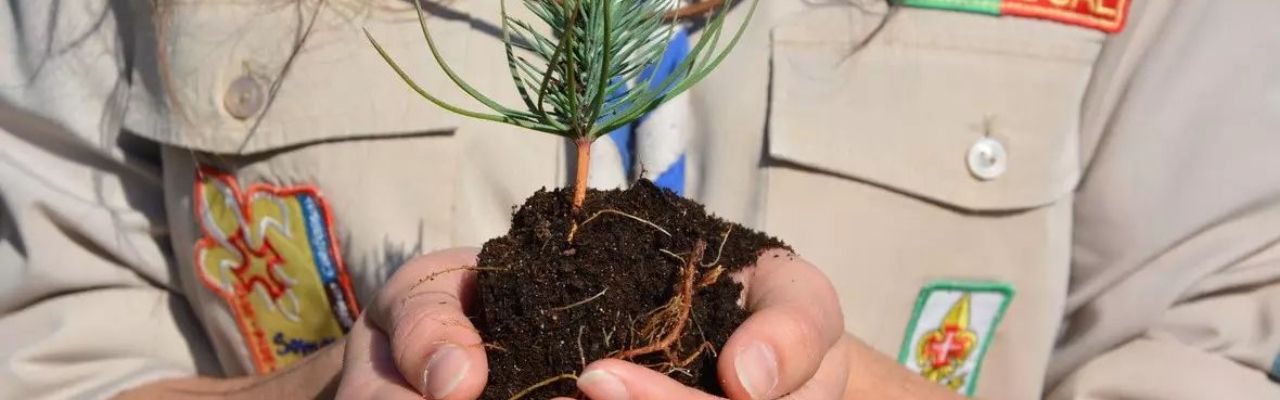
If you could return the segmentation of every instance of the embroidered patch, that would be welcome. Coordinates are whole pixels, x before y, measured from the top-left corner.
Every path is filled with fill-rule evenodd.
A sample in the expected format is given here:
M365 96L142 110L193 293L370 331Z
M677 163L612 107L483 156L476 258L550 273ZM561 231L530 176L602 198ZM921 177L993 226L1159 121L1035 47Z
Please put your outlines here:
M928 379L969 396L973 394L986 352L990 346L993 335L1012 299L1014 291L1009 285L997 283L957 282L946 281L928 284L920 293L899 354L899 362Z
M1127 17L1130 0L901 0L901 4L912 7L951 10L996 15L1009 15L1044 19L1091 28L1110 33L1120 32L1124 27Z
M194 255L197 274L203 283L226 302L234 317L258 373L268 373L297 361L341 337L350 329L359 311L332 229L332 218L324 199L316 189L307 186L282 188L257 183L243 192L234 177L202 167L197 173L194 191L194 213L204 236L196 243Z

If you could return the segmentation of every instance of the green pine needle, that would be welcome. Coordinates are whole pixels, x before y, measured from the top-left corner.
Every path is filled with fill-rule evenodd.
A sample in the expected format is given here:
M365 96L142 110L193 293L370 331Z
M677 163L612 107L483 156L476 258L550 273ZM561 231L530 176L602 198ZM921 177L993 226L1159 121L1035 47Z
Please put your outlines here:
M430 94L410 78L366 30L366 35L379 54L405 83L428 101L460 115L503 123L573 139L593 140L637 120L650 111L682 93L704 78L720 64L741 38L760 0L753 0L746 19L723 49L717 50L731 1L727 2L707 24L700 39L673 73L661 81L641 78L645 71L661 62L674 35L675 24L664 15L678 6L680 0L523 0L524 4L545 26L550 35L545 35L532 25L507 15L506 0L502 2L502 30L510 73L525 110L507 107L478 91L457 75L441 55L429 31L420 5L415 1L424 38L432 55L448 78L462 91L489 109L491 113L472 111L448 103ZM518 55L516 49L533 56L532 61Z

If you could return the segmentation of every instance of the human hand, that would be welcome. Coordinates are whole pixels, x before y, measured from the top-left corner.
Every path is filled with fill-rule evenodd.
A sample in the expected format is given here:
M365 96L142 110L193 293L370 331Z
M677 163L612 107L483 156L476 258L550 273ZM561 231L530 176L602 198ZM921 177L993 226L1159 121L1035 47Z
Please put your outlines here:
M487 363L479 335L464 313L474 293L475 273L462 268L475 265L476 249L457 249L422 256L406 264L391 277L349 334L338 398L470 399L479 396L487 379ZM788 393L815 398L839 398L843 392L849 360L841 355L848 342L843 337L843 319L834 290L823 274L812 265L784 251L769 251L761 255L756 266L737 276L744 285L744 306L753 314L729 339L718 360L722 383L731 399L775 398ZM601 360L587 367L579 381L579 387L595 400L633 399L712 398L649 369L619 360Z
M474 399L480 395L487 380L488 368L481 338L463 311L472 304L475 286L475 272L466 268L476 265L477 248L465 248L442 251L417 258L404 265L386 282L372 304L366 308L348 336L341 380L337 395L341 399L423 399L443 400Z
M774 250L761 254L755 267L746 270L738 276L744 287L744 306L752 314L733 334L720 353L718 368L720 381L727 395L733 399L773 399L777 398L810 399L839 399L844 395L850 367L850 349L856 342L844 333L843 317L834 288L824 274L811 264L786 251ZM717 398L680 384L665 375L625 361L608 359L595 362L588 366L578 380L578 388L595 400L706 399Z

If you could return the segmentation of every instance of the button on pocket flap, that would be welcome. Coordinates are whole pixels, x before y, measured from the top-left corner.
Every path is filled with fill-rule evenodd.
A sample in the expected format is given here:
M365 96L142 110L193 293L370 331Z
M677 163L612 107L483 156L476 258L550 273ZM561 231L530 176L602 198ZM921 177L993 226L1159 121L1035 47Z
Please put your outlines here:
M772 158L825 173L839 175L958 208L974 210L1010 210L1048 204L1071 190L1079 174L1077 135L1080 105L1103 36L1095 32L1041 21L1014 20L960 13L906 9L897 11L878 34L860 48L855 32L873 30L844 13L816 8L776 28L773 34L773 64L769 153Z
M250 2L215 2L173 6L159 42L166 44L157 58L158 80L164 80L165 96L171 98L170 111L159 124L140 124L163 127L158 129L138 129L139 133L165 143L215 153L254 153L314 142L378 136L452 132L461 121L459 117L431 104L411 89L376 52L362 30L367 30L411 78L433 95L461 105L471 106L430 56L412 4L372 5L363 10L346 9L332 4L317 12ZM468 21L455 15L429 15L427 24L444 58L467 78L478 81L489 78L466 72L470 63L466 40L471 38Z

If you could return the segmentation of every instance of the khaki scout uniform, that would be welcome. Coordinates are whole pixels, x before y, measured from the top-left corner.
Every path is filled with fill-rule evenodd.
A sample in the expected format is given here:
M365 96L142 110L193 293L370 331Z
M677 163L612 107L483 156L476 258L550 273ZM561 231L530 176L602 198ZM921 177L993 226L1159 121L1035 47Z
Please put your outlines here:
M1280 32L1276 2L1139 2L1124 8L1127 24L1119 35L1041 18L996 17L946 9L888 8L880 1L764 0L739 50L691 96L700 119L693 143L690 192L720 214L780 235L828 273L840 292L848 330L932 379L984 398L1280 398L1280 386L1267 379L1280 346L1280 106ZM167 376L251 374L281 368L339 336L392 270L416 253L478 243L505 230L511 206L541 186L564 184L566 146L557 138L452 117L411 94L372 53L359 30L365 26L426 87L438 94L455 94L426 54L411 10L399 1L333 1L326 8L251 2L176 2L157 11L129 2L9 3L1 9L0 75L0 398L103 396ZM495 30L497 2L458 0L432 6L432 30L456 69L481 90L514 101ZM1087 7L1109 2L1042 2Z

